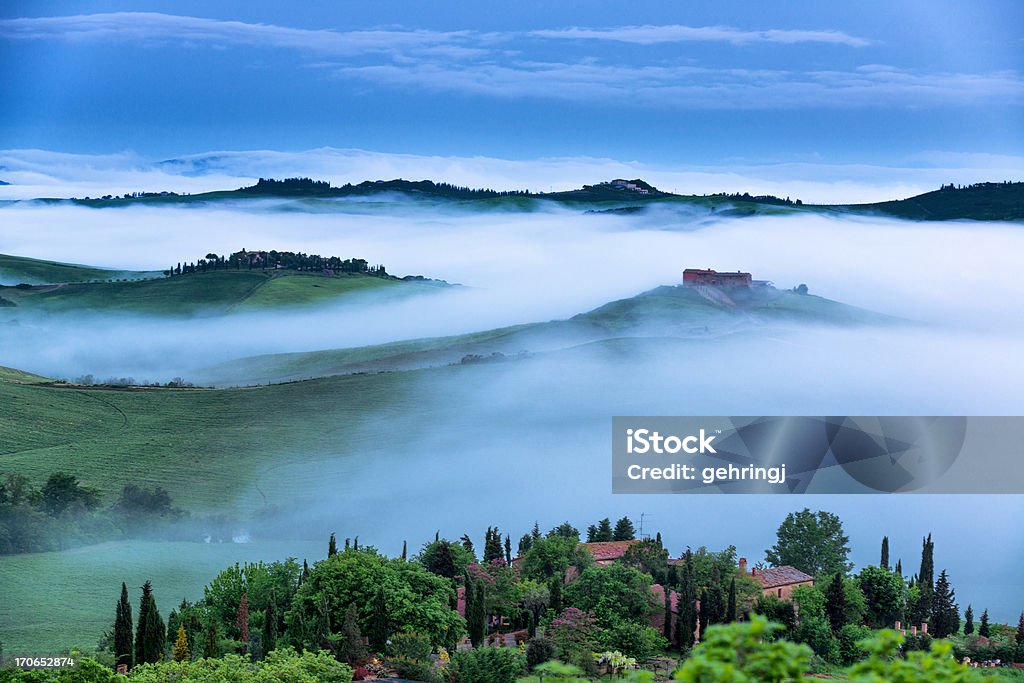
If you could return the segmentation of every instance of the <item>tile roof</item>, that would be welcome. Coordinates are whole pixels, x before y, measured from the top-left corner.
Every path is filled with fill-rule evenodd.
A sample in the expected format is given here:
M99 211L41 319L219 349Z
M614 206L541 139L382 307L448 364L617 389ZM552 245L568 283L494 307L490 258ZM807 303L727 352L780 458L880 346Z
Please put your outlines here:
M791 566L781 566L757 570L753 577L757 579L761 584L763 588L773 588L797 583L810 582L814 580L811 576Z
M584 548L593 556L595 561L602 562L613 561L622 558L630 546L642 542L639 540L630 540L628 541L596 542L579 544Z

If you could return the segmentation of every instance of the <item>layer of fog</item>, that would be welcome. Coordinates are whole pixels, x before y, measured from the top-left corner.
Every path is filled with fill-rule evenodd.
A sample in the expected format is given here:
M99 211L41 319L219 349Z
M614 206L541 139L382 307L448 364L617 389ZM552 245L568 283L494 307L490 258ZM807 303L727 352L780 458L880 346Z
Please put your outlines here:
M190 193L230 189L252 184L257 178L310 176L340 185L378 179L429 179L470 186L543 192L566 190L618 177L642 178L664 190L685 194L733 193L771 194L820 203L859 203L905 198L951 182L963 184L1016 178L1023 164L1019 156L928 152L884 164L862 163L835 163L819 158L798 158L782 163L761 163L756 159L729 159L727 164L698 166L581 156L525 159L401 154L352 149L321 148L298 152L263 150L210 152L163 160L149 159L131 152L96 155L62 153L43 150L0 150L0 180L12 184L0 187L0 200L48 197L94 197L144 191Z
M16 318L20 324L0 326L0 363L52 376L124 376L163 381L204 365L248 355L345 347L481 330L512 324L563 318L662 284L678 283L683 267L743 268L784 288L807 282L812 293L868 309L941 327L926 343L938 356L994 358L985 345L1012 346L1020 340L1024 313L1024 283L1017 273L1017 255L1024 252L1024 232L1017 225L968 223L922 224L891 220L830 218L807 216L713 220L668 210L640 216L593 215L556 208L534 213L449 212L433 207L406 207L388 212L308 214L233 208L142 208L98 210L65 206L18 205L0 210L6 228L0 240L0 252L124 269L160 269L213 252L225 254L240 249L276 249L365 258L399 275L422 274L466 285L410 298L359 296L335 306L290 313L240 314L188 324L169 324L162 318L118 315L30 316L26 309L0 309L4 319Z

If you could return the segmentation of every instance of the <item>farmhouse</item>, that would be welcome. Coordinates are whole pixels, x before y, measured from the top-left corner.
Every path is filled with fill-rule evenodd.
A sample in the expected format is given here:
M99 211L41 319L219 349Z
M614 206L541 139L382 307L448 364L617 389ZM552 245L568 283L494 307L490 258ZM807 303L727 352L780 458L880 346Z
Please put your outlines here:
M813 586L815 581L813 577L789 565L762 569L752 568L749 576L758 580L762 587L763 595L773 595L781 600L790 600L794 589L800 586ZM746 574L747 562L745 558L739 558L739 571Z
M719 272L712 269L700 269L688 268L683 271L683 286L694 286L707 285L723 287L751 287L753 283L751 274L739 271L733 272Z

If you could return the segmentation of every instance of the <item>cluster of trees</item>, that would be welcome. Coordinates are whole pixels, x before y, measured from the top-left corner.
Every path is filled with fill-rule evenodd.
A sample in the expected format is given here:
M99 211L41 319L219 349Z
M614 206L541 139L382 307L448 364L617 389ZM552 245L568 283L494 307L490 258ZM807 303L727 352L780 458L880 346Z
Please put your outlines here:
M368 261L358 258L343 259L336 256L326 256L285 251L248 251L243 249L226 257L212 252L193 262L180 263L164 271L164 275L170 277L200 272L228 270L280 269L298 271L332 271L338 273L361 274L382 277L389 277L383 264L370 265Z
M781 205L792 206L790 205L800 206L804 203L800 199L792 200L788 197L782 198L772 195L750 195L748 192L731 194L722 192L705 196L717 197L721 197L732 200L752 202L766 204Z
M445 183L439 183L428 180L410 181L401 179L370 181L364 181L355 185L349 183L339 187L333 187L326 181L318 181L302 177L281 180L260 178L256 185L238 189L238 193L277 196L306 196L339 197L368 194L391 191L438 197L462 199L475 199L510 196L530 196L529 191L498 191L491 189L473 188Z
M53 472L41 487L36 487L28 477L17 473L8 473L0 479L0 555L57 550L120 536L136 536L153 530L163 524L179 520L185 514L174 506L168 493L160 487L147 488L128 483L123 487L116 501L105 509L102 505L102 492L97 488L84 484L74 475L64 472Z
M636 532L631 520L627 517L623 517L617 521L613 529L609 518L605 518L601 520L595 525L590 525L587 530L587 543L600 542L623 541L634 540L636 537Z

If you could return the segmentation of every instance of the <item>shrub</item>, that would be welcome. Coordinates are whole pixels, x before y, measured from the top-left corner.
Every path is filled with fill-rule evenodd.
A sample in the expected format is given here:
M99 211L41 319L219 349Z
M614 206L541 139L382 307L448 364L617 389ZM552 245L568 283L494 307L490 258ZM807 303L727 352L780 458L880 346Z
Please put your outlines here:
M783 640L771 641L772 634L781 627L754 613L750 622L710 626L706 632L704 641L695 648L691 656L676 673L675 678L684 683L779 683L802 679L812 652L807 646L794 644Z
M554 647L549 640L542 638L534 638L529 641L526 650L526 664L528 671L532 672L535 667L554 658Z
M518 677L524 674L526 669L526 661L524 655L514 648L504 648L484 647L473 650L457 652L452 657L450 673L452 683L514 683Z
M640 659L645 659L665 649L667 642L656 629L631 622L623 622L604 632L602 641L608 649L618 651L628 656Z

